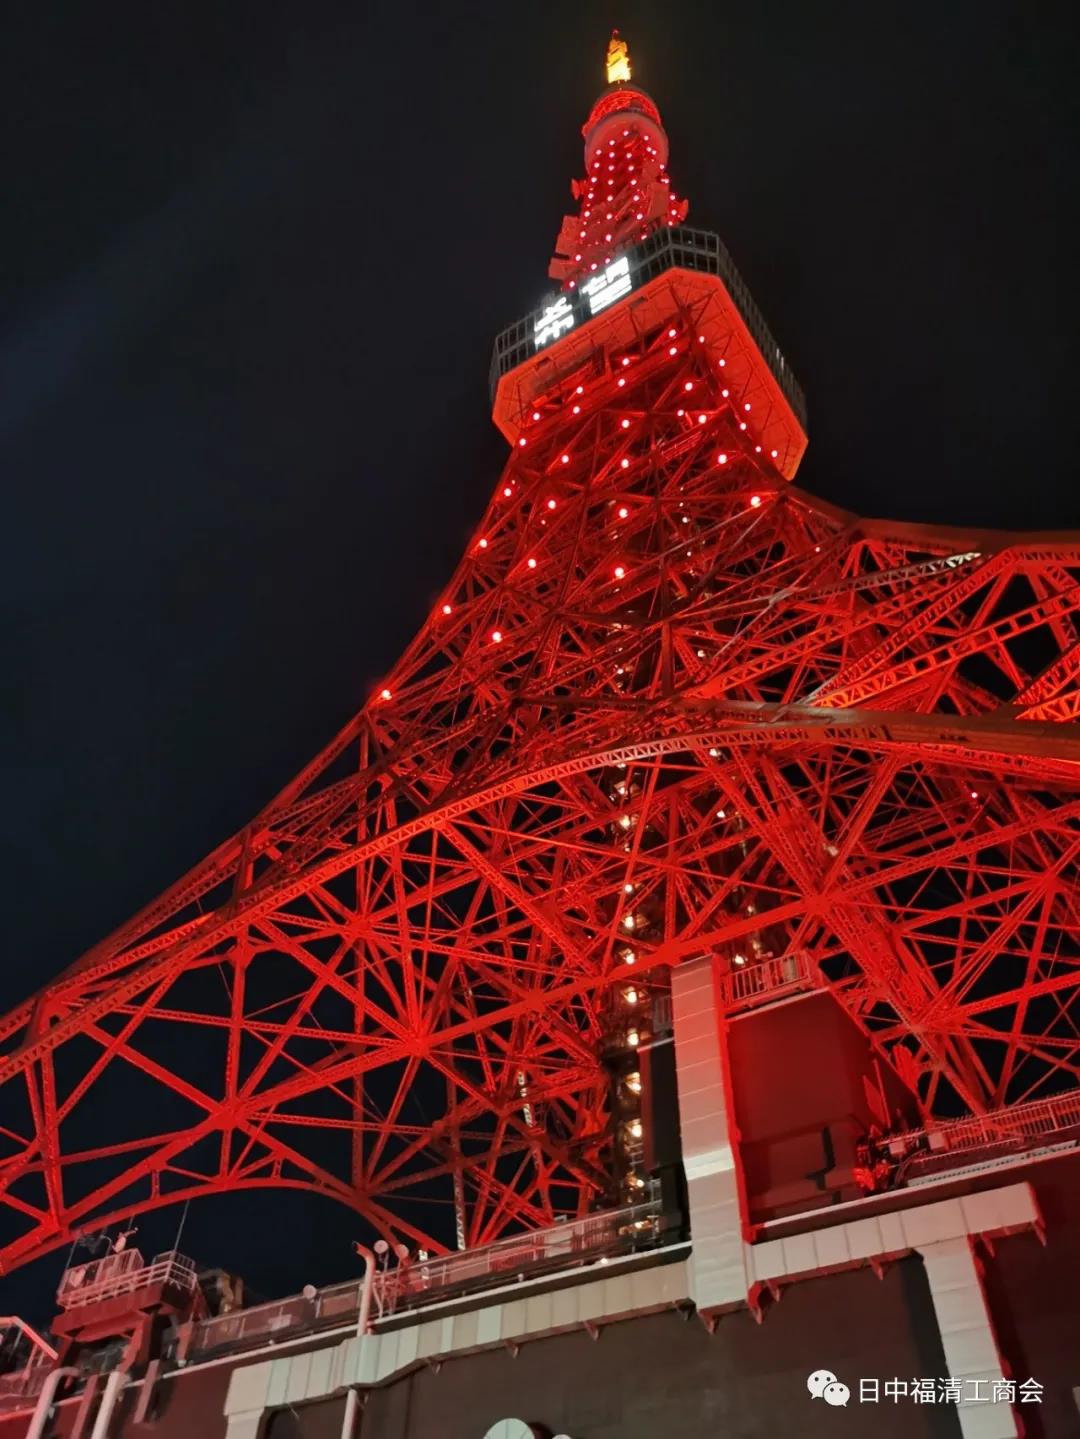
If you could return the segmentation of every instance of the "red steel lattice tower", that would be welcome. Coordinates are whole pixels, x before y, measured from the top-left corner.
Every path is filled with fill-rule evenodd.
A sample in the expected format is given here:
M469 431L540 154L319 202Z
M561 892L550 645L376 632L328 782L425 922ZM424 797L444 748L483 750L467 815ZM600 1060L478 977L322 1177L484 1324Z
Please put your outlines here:
M1080 847L1080 536L967 533L857 518L820 503L791 484L806 441L801 391L717 238L682 226L686 208L666 183L666 141L654 103L631 83L617 66L586 127L586 177L559 238L552 302L498 337L493 368L494 416L512 452L468 549L420 633L361 714L238 835L3 1021L0 1189L6 1267L37 1257L91 1226L212 1191L291 1185L316 1190L355 1208L379 1232L438 1251L612 1202L641 1176L612 1156L612 1085L634 1086L634 1032L670 967L708 953L732 992L773 978L828 990L929 1113L980 1112L1075 1087L1080 1059L1077 851Z

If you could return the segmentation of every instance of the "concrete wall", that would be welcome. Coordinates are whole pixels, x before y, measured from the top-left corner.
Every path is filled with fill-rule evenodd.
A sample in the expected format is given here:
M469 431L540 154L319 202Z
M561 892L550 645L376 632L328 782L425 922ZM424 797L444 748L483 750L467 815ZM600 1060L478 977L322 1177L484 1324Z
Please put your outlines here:
M1080 1160L1079 1156L1056 1159L1032 1166L1023 1172L1036 1188L1046 1227L1045 1247L1032 1235L1018 1235L994 1246L993 1253L979 1254L989 1307L1005 1359L1018 1379L1032 1376L1046 1386L1042 1406L1022 1406L1029 1439L1080 1439Z
M605 1327L595 1341L581 1331L523 1345L515 1357L507 1350L448 1360L437 1371L422 1369L368 1394L360 1439L482 1439L492 1423L510 1415L580 1439L775 1439L792 1433L811 1439L856 1434L913 1439L960 1434L955 1410L907 1404L837 1410L809 1397L805 1380L814 1369L830 1368L857 1390L857 1378L944 1374L944 1360L921 1262L906 1259L879 1280L867 1269L792 1287L759 1327L746 1311L725 1316L711 1336L697 1318L662 1313Z

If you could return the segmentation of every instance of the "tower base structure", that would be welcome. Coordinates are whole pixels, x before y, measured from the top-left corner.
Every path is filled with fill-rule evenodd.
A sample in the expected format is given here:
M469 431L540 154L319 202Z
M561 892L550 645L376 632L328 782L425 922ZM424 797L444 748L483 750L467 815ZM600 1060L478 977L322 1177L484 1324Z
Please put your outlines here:
M844 1139L895 1094L873 1090L874 1056L859 1052L861 1036L826 996L785 987L731 1007L730 985L710 959L686 963L673 974L671 1030L658 1026L643 1065L644 1111L669 1140L651 1155L657 1174L681 1139L685 1175L684 1212L670 1213L672 1188L652 1182L638 1203L459 1254L382 1269L375 1275L367 1333L357 1333L366 1302L360 1277L271 1304L208 1314L167 1294L146 1298L142 1335L156 1335L156 1349L126 1355L122 1382L111 1389L90 1345L84 1371L38 1361L0 1383L0 1437L174 1439L197 1432L206 1439L422 1439L548 1436L594 1439L672 1431L691 1439L796 1432L826 1436L837 1432L836 1406L862 1412L851 1433L974 1438L1079 1434L1075 1296L1080 1290L1080 1126L1067 1101L1014 1124L1007 1145L995 1127L900 1131L905 1154L875 1191L856 1182L865 1153ZM814 1043L821 1072L795 1086L783 1079L799 1046ZM678 1097L666 1117L663 1075L665 1052L672 1059ZM46 1379L53 1372L65 1375L45 1409Z

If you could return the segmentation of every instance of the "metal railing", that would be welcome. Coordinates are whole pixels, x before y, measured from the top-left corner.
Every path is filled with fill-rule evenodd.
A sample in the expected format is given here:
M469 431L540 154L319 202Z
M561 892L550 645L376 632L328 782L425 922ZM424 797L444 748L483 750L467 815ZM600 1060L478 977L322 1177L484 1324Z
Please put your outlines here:
M800 991L813 987L813 978L807 956L803 951L753 962L734 968L720 978L721 998L725 1009L744 1007L776 998L786 993Z
M136 1291L152 1285L165 1285L191 1292L197 1285L196 1267L192 1260L176 1251L169 1251L156 1255L148 1265L138 1249L131 1249L64 1270L56 1298L61 1307L68 1310Z
M499 1240L488 1246L397 1267L381 1276L375 1290L376 1315L384 1316L463 1293L496 1286L647 1247L655 1242L660 1209L659 1192L650 1184L649 1197L639 1204L563 1222L547 1229Z
M397 1313L521 1279L599 1261L656 1245L659 1237L661 1208L658 1188L651 1184L642 1203L561 1223L541 1231L511 1237L480 1248L431 1259L413 1261L378 1273L375 1277L373 1315L375 1322ZM183 1352L187 1364L221 1350L278 1342L314 1330L352 1323L358 1319L363 1281L355 1280L195 1323Z
M807 415L805 395L772 335L745 282L720 238L712 232L683 226L658 230L639 245L625 252L630 259L635 290L669 269L681 268L717 276L723 281L758 349L802 425L806 429ZM536 352L533 337L543 311L541 307L507 327L496 337L490 371L490 390L493 401L500 378L527 361Z
M921 1148L929 1155L981 1148L1010 1141L1040 1139L1080 1125L1080 1087L1047 1099L999 1109L986 1114L927 1126L923 1129L891 1137L887 1142L894 1152L906 1154Z
M40 1393L46 1377L52 1370L51 1362L40 1360L12 1373L0 1375L0 1410L21 1407L37 1397Z

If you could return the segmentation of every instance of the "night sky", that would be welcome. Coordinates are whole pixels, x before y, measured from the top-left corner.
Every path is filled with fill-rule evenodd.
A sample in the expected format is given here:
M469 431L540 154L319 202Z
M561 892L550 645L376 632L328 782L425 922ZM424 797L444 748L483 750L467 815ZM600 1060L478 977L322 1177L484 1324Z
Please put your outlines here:
M637 80L658 101L670 139L673 185L690 199L689 223L720 232L809 396L811 442L799 483L830 501L864 513L979 527L1080 527L1074 460L1077 364L1073 208L1078 124L1071 7L949 0L946 6L710 3L354 4L36 4L8 11L0 67L4 224L0 244L0 473L3 477L4 733L4 953L0 998L5 1009L59 971L248 818L342 725L425 618L494 484L506 447L490 423L486 379L493 335L539 302L571 177L582 173L580 126L603 82L602 53L613 24L630 38ZM201 1260L238 1269L267 1295L352 1274L353 1218L310 1196L243 1195L192 1206L183 1246ZM60 1255L0 1285L0 1304L46 1320ZM168 1247L176 1215L143 1219L144 1248Z

